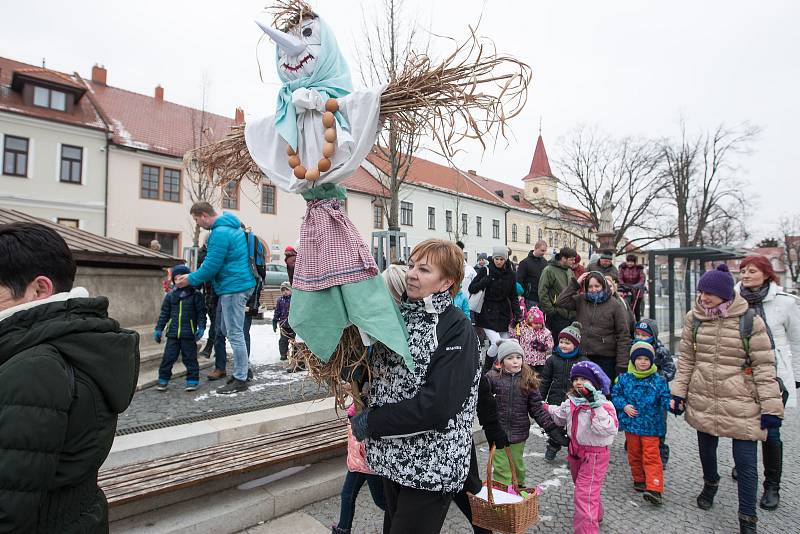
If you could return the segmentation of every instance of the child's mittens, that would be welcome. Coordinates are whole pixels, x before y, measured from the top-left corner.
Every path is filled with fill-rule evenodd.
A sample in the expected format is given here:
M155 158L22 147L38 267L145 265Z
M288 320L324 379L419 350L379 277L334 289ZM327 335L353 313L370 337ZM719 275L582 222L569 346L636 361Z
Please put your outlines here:
M198 328L195 334L195 340L198 341L202 338L205 332L205 329L203 328Z
M156 329L153 334L153 337L155 342L160 344L162 340L162 331Z
M602 406L606 399L605 398L600 391L599 391L589 382L585 382L584 387L589 393L586 397L590 407L593 408L598 408Z
M683 414L685 410L685 399L682 397L672 395L670 403L670 410L674 415L678 416Z

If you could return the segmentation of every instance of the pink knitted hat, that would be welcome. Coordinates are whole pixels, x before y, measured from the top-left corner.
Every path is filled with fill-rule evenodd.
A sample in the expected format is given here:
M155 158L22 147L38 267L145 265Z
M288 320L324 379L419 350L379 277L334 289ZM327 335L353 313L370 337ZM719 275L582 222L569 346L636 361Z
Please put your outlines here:
M532 306L529 310L526 317L527 321L533 324L545 324L545 320L544 313L536 306Z

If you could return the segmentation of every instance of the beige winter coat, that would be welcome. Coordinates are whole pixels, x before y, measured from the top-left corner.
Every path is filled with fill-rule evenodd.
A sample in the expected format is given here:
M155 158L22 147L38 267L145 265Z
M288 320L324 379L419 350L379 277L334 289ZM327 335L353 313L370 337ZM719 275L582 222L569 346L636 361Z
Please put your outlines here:
M783 408L775 372L774 356L763 321L755 316L750 345L750 355L752 363L752 375L741 368L745 361L745 353L739 331L739 319L748 309L748 303L737 293L725 319L708 318L697 301L692 311L687 314L684 321L677 375L670 385L672 394L686 399L685 421L695 429L712 435L744 440L766 440L767 431L760 428L760 418L763 413L783 417ZM697 346L694 350L692 326L694 316L701 321L697 336Z

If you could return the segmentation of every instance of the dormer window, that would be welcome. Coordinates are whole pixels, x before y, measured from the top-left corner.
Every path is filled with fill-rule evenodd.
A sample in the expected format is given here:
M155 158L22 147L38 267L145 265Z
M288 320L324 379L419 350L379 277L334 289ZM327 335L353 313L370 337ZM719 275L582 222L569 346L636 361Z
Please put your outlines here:
M34 86L33 101L34 106L48 108L60 111L66 111L66 94L63 92L39 86Z

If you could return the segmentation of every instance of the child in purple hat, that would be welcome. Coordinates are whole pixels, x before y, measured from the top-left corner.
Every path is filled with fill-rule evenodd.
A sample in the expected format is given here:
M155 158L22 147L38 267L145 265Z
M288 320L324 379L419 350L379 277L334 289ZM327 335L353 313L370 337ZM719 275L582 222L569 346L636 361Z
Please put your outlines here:
M548 410L556 425L565 426L570 437L568 461L573 481L575 485L574 502L573 530L577 534L597 533L603 517L603 507L600 495L610 460L610 447L618 430L618 422L614 405L604 397L609 394L611 385L608 377L597 364L590 361L583 361L573 364L570 373L573 388L568 392L568 398L559 406L548 406Z

